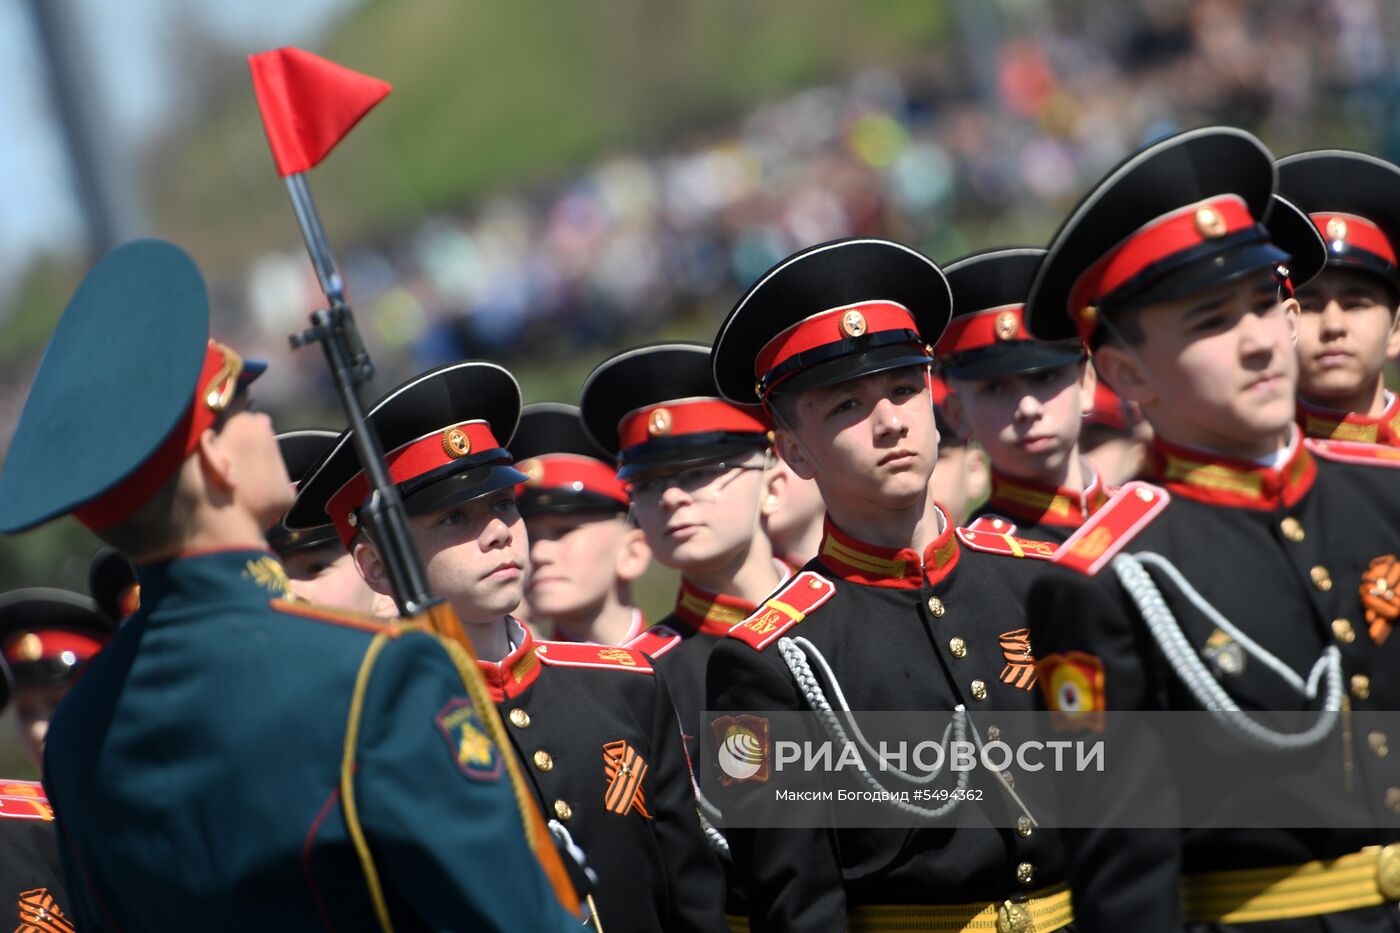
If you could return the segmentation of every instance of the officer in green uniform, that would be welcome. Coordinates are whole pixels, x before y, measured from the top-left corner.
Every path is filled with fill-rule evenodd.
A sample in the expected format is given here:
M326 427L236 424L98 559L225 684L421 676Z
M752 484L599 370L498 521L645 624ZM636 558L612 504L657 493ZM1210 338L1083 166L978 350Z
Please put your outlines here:
M502 774L500 750L473 740L481 726L461 675L467 656L416 625L390 626L284 601L286 577L262 536L290 505L291 488L268 418L251 409L243 386L259 369L208 336L209 302L200 273L188 256L170 244L149 239L124 245L103 258L83 281L61 319L33 384L0 480L0 531L14 533L70 513L137 562L142 602L70 691L49 732L44 773L59 824L71 910L80 928L138 930L361 929L571 929L576 925L552 890L523 833L521 802ZM102 439L99 455L86 447L95 425Z

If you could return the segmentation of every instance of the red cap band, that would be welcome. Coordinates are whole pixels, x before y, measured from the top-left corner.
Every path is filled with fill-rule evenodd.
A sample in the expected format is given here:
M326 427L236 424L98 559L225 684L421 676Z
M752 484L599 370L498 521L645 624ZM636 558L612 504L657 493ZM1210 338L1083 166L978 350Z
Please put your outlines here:
M84 660L96 654L104 643L93 637L65 630L36 630L15 635L5 642L4 657L11 665L59 658L66 652L72 652L76 661Z
M1357 215L1342 213L1314 213L1309 215L1328 243L1343 242L1374 254L1392 265L1398 265L1394 249L1386 236L1375 223Z
M401 484L471 454L501 447L486 422L478 420L460 423L404 444L384 456L390 481ZM343 543L348 547L357 529L350 521L351 513L361 505L369 492L368 479L363 471L359 471L328 499L325 511L330 517Z
M173 476L187 457L194 452L204 431L210 428L232 399L243 364L239 354L211 339L207 346L204 364L196 385L197 395L160 447L127 478L97 498L74 510L75 517L91 530L97 532L119 523L147 501Z
M695 398L671 401L634 410L623 417L619 424L620 449L625 450L662 438L716 432L767 433L770 424L763 418L760 406L739 406L717 398Z
M1126 238L1086 270L1076 281L1070 293L1070 309L1082 337L1087 340L1097 322L1097 303L1152 265L1177 253L1253 226L1256 222L1242 199L1235 195L1223 195L1180 208L1154 219Z
M933 351L940 356L966 352L1010 341L1028 341L1034 339L1024 325L1023 304L1012 304L954 317Z
M614 467L595 458L573 454L558 453L539 456L518 462L516 467L528 477L527 482L517 487L517 492L521 493L528 489L544 489L595 493L627 506L630 502L624 483L617 479Z
M887 331L908 330L917 334L918 328L912 313L904 306L893 302L873 301L848 305L823 311L802 320L782 331L766 343L756 356L755 375L759 380L796 355L848 339Z

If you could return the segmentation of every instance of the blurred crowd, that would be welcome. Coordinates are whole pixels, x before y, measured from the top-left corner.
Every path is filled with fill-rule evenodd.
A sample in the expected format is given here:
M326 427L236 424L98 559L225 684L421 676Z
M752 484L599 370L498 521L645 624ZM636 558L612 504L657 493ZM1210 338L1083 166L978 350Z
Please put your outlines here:
M567 178L425 217L412 229L387 231L379 242L338 245L356 312L388 381L446 360L483 356L511 364L528 345L532 361L602 355L611 347L653 339L669 322L699 315L709 325L762 270L802 245L848 235L879 234L912 244L942 262L979 246L1042 241L1086 185L1140 143L1186 126L1223 121L1257 131L1280 155L1306 147L1347 144L1394 157L1384 118L1396 93L1391 44L1397 13L1376 0L1241 2L1234 0L1150 0L1141 4L1003 4L951 18L948 42L911 68L862 71L840 84L810 88L758 107L741 120L658 152L611 153ZM217 330L249 349L277 357L320 297L302 250L263 254L238 280L216 283ZM322 367L274 367L263 395L300 401L322 396ZM10 435L22 390L0 412L0 435ZM1344 140L1324 134L1340 125L1354 135ZM991 61L976 50L997 48Z

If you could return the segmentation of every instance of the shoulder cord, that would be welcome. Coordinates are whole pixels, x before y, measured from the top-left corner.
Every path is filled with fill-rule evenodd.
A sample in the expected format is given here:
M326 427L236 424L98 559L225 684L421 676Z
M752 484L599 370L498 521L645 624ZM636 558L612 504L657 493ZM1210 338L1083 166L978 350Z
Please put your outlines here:
M697 812L702 829L713 850L727 860L730 856L730 847L724 835L710 820L720 818L720 811L703 794L699 786L692 776L692 784L698 805Z
M813 653L826 672L844 712L849 716L850 710L821 653L805 638L784 637L779 640L778 647L799 688L829 734L840 743L849 745L849 738L839 719L834 713L809 664L804 649ZM857 772L863 784L876 793L876 799L892 809L928 820L945 817L953 812L961 801L959 796L949 795L947 802L933 809L917 806L900 799L881 784L869 771L862 756L857 754ZM955 707L953 721L944 733L945 746L950 729L956 741L966 741L966 711L960 703ZM941 770L925 778L914 778L897 769L889 769L911 783L929 783ZM965 791L970 780L970 769L958 774L956 790ZM875 755L852 717L851 726L868 754Z
M1320 743L1333 731L1341 708L1342 684L1340 651L1334 644L1327 647L1314 665L1307 681L1232 624L1186 580L1177 568L1161 555L1145 552L1132 555L1122 553L1113 559L1112 567L1174 671L1203 708L1230 731L1258 749L1279 752L1307 748ZM1182 630L1144 564L1158 567L1205 617L1239 643L1246 652L1278 674L1303 697L1311 701L1317 697L1319 681L1325 678L1326 692L1317 722L1301 732L1290 733L1272 729L1243 712L1203 663Z

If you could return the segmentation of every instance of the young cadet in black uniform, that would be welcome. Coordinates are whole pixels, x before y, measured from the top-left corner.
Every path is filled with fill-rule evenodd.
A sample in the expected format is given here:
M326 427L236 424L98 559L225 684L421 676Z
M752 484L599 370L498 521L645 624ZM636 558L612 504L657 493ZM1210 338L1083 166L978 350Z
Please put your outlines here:
M651 559L644 535L630 520L628 493L609 458L585 433L577 407L556 403L539 403L525 406L517 430L508 447L526 481L517 491L517 505L525 524L530 545L530 569L526 579L524 598L533 621L553 621L555 640L624 645L644 632L647 624L643 611L631 602L630 584L644 573Z
M1384 448L1302 440L1293 422L1297 361L1292 342L1297 309L1291 289L1315 275L1325 261L1320 238L1301 211L1272 196L1272 157L1254 137L1231 128L1204 128L1163 140L1128 158L1087 195L1055 236L1027 299L1027 327L1042 340L1081 338L1092 347L1098 373L1124 398L1138 403L1157 434L1148 476L1161 486L1131 482L1061 547L1056 561L1078 572L1047 576L1031 593L1040 682L1052 711L1075 713L1127 710L1216 710L1225 721L1218 768L1189 767L1145 740L1129 759L1136 782L1124 780L1090 801L1094 812L1117 815L1119 827L1149 800L1174 809L1181 799L1211 802L1224 822L1263 799L1315 826L1344 806L1400 809L1400 792L1382 735L1352 737L1346 731L1346 710L1382 709L1396 663L1387 624L1366 626L1369 565L1396 551L1400 506L1396 471L1377 467ZM1073 833L1073 888L1078 927L1084 931L1223 929L1286 931L1396 930L1400 850L1381 847L1394 831L1255 828L1116 829L1102 825ZM1341 710L1336 759L1353 769L1354 790L1340 780L1294 792L1295 759L1283 751L1296 740L1272 719L1248 730L1238 710ZM1264 786L1226 788L1232 757L1267 762L1277 777Z
M425 372L385 395L367 415L385 448L388 473L403 495L414 540L423 556L430 587L452 606L467 632L539 806L583 848L598 879L593 898L601 928L606 931L723 930L721 870L701 830L687 764L664 680L640 652L594 644L535 641L509 614L520 601L529 547L515 499L517 485L527 480L506 449L521 413L520 389L509 372L489 362L459 362ZM332 520L370 586L386 591L388 581L376 545L356 529L367 486L347 432L304 484L286 523L293 529ZM473 766L472 737L462 737L462 749ZM448 705L438 716L446 723L455 721L456 709Z
M268 544L278 556L288 577L288 585L292 595L314 604L387 618L397 617L398 612L391 599L375 592L360 576L349 553L331 523L297 530L288 529L284 521L280 521L266 533ZM338 432L321 429L304 429L277 435L278 447L294 486L299 485L329 452L339 436Z
M1037 249L1001 249L972 254L945 267L953 298L953 319L934 349L940 372L952 390L941 409L962 433L975 437L991 461L991 484L989 499L971 515L970 528L1057 542L1063 541L1109 498L1107 490L1090 464L1081 456L1078 443L1084 410L1091 402L1095 381L1084 347L1077 340L1055 343L1036 342L1025 330L1022 318L1023 301L1044 251Z
M595 368L583 385L580 408L585 427L601 448L616 456L618 477L629 484L633 513L658 561L681 572L681 582L674 610L630 645L648 655L666 674L692 758L698 747L701 711L705 709L704 678L710 652L731 627L744 619L790 572L773 556L771 542L761 531L761 516L776 505L772 487L776 473L770 449L769 423L756 405L736 405L719 397L710 370L709 348L701 344L673 343L636 348L611 357Z
M250 409L244 386L260 368L209 337L208 293L193 260L169 243L142 239L113 250L88 273L61 318L30 390L0 481L0 532L13 533L70 513L137 561L142 604L89 663L62 703L46 737L45 784L58 821L70 920L81 929L176 930L320 929L566 929L578 923L562 909L528 843L516 793L500 773L501 752L488 740L464 759L455 742L476 715L452 645L412 625L383 626L359 616L335 615L284 601L285 576L263 537L291 503L291 487L267 416ZM75 429L101 427L101 456L75 456Z
M929 384L930 351L948 321L951 294L936 264L896 243L859 238L814 246L781 262L752 286L723 323L713 350L714 377L722 394L733 402L765 402L778 424L778 443L792 468L816 479L827 506L827 530L819 555L714 649L706 677L709 711L807 711L825 699L853 711L969 711L969 731L996 737L996 713L1033 708L1034 665L1021 592L1044 565L1038 560L1009 560L1013 538L983 535L958 534L928 492L939 443ZM1052 931L1071 921L1057 835L1035 828L1034 814L1015 810L1000 779L981 803L956 812L957 825L912 829L726 829L739 878L748 886L754 930L990 929ZM739 781L717 791L725 815L742 814L772 792L766 786ZM871 776L895 791L914 787L881 772ZM1047 544L1024 541L1029 556L1051 551ZM1023 798L1036 782L1012 781Z
M1400 446L1400 397L1385 388L1384 365L1400 356L1400 193L1400 167L1368 155L1342 150L1320 150L1285 157L1277 162L1279 193L1307 212L1327 242L1328 262L1323 272L1296 294L1300 304L1298 420L1306 436Z

